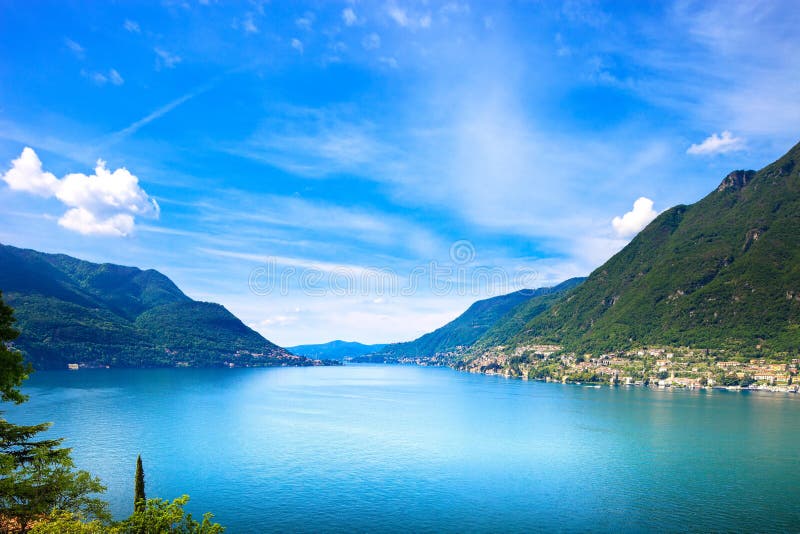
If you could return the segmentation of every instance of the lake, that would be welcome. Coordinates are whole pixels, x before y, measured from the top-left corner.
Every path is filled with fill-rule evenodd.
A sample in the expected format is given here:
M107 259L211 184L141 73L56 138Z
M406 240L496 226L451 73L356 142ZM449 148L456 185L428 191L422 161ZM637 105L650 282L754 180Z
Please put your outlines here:
M197 515L211 510L230 533L282 531L367 532L381 531L454 532L558 530L566 531L717 530L797 530L800 526L800 399L789 394L658 390L549 384L462 373L442 368L366 365L321 368L109 370L35 373L24 388L32 400L7 411L8 420L19 423L54 422L53 435L67 437L78 466L103 478L114 515L122 518L131 512L136 455L143 455L148 495L173 498L187 492L191 497L188 508Z

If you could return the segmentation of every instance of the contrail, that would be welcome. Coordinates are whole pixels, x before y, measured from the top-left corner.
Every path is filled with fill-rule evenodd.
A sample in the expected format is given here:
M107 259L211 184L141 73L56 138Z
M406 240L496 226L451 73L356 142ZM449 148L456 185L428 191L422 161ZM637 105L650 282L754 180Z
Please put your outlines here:
M101 144L102 149L113 145L134 133L151 122L158 119L189 100L209 90L214 86L218 79L216 79L170 102L154 111L141 119L134 122L128 126L112 134L108 137L107 141Z

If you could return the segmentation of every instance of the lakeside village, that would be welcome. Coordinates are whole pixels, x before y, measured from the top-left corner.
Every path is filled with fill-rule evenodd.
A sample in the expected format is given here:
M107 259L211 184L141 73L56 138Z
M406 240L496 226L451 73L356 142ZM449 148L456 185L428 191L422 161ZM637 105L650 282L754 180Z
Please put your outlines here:
M774 361L766 358L753 359L735 358L723 359L720 355L697 349L651 348L596 356L586 355L564 354L558 345L535 345L516 348L512 353L505 353L500 346L471 358L466 354L450 353L427 359L419 358L402 359L398 363L414 363L420 365L450 365L459 370L550 382L643 386L663 388L720 388L736 390L746 389L796 393L800 390L800 378L798 374L799 359L792 359L790 363Z

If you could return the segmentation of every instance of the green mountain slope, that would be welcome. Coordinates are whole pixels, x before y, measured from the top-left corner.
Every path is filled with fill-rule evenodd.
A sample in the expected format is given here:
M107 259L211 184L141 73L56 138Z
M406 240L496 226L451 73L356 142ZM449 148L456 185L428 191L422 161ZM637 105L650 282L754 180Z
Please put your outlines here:
M553 287L540 289L535 295L519 304L506 314L500 318L475 341L473 348L477 350L502 344L510 337L527 329L527 325L537 317L546 311L556 302L563 297L565 293L579 286L587 279L578 277L567 280Z
M300 345L286 348L292 353L312 358L323 359L331 359L340 361L346 358L353 358L380 351L386 345L382 344L368 345L356 342L351 342L336 340L327 343L319 344Z
M800 143L786 155L760 171L736 171L728 175L716 190L692 206L675 206L660 215L615 256L591 274L583 284L516 332L499 341L509 347L540 342L562 344L566 349L593 352L619 350L649 345L665 345L730 350L745 354L794 354L800 351Z
M65 368L68 363L79 363L89 366L163 366L186 365L198 366L237 365L312 365L314 361L293 355L271 343L245 325L221 305L194 301L188 297L168 278L157 271L107 264L95 264L63 255L55 255L0 245L0 287L5 299L14 309L21 335L14 343L37 368Z
M449 323L434 331L424 335L414 341L389 344L370 359L395 360L401 358L427 358L450 353L459 353L470 347L484 335L507 314L519 306L531 305L535 307L544 298L547 302L547 298L580 283L583 279L575 278L552 288L527 289L475 302L461 315Z

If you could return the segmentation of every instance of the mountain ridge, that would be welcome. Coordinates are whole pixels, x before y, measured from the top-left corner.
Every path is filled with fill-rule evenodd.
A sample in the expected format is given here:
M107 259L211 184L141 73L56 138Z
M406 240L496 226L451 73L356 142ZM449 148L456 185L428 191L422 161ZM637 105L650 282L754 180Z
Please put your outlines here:
M286 347L286 349L295 354L313 358L320 358L338 360L343 360L347 358L353 358L380 351L387 344L365 344L357 342L338 340L334 340L326 343L316 344L309 344Z
M593 353L617 351L652 345L683 346L712 350L720 349L755 357L766 354L797 354L800 350L800 165L800 142L779 159L758 171L733 171L723 178L718 187L694 204L674 206L659 215L622 250L590 274L586 281L516 332L495 343L510 348L543 343L559 344L569 351Z
M549 301L553 296L582 282L583 278L573 278L552 287L519 290L511 293L477 301L455 319L437 329L411 341L389 344L380 351L367 357L367 361L394 361L405 358L413 359L417 358L428 359L443 355L446 360L457 359L459 355L467 350L477 342L500 320L519 306L532 302Z
M320 362L294 355L272 343L248 327L221 305L191 300L166 276L155 270L104 263L92 263L63 254L51 254L0 244L0 288L7 303L15 309L16 326L22 332L15 345L37 369L59 369L73 363L89 367L229 366L314 365Z

